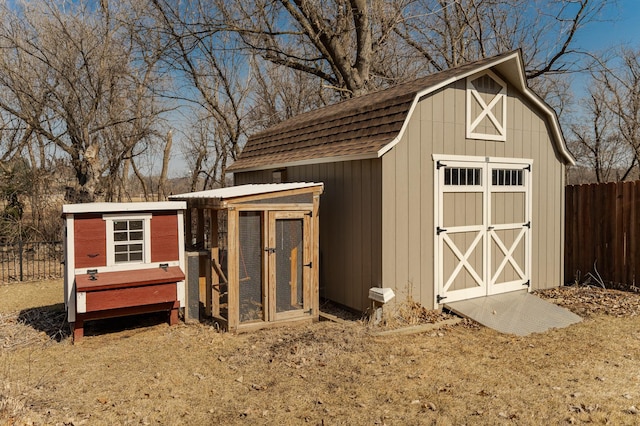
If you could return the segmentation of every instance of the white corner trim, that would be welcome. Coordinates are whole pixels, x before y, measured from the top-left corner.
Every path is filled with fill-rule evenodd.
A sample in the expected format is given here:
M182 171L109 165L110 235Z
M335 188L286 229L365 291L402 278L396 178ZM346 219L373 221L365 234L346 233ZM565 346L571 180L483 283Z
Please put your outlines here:
M86 292L77 292L76 295L76 299L77 313L86 313Z
M177 295L176 295L180 305L180 307L185 307L186 289L185 282L184 280L182 281L177 282L176 289Z
M75 276L74 272L75 268L75 239L74 218L74 214L66 214L65 217L66 226L65 235L65 278L64 284L65 296L65 306L67 310L67 319L70 323L75 322L76 303L75 292Z

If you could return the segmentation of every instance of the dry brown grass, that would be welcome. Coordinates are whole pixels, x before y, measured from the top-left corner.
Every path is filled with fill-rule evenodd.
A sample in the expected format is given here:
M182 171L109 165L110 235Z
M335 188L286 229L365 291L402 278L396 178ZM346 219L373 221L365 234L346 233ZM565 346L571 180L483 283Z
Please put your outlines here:
M581 303L592 300L585 322L564 329L523 337L505 335L466 323L430 332L406 336L375 336L371 328L358 321L345 324L322 322L306 326L275 329L240 335L220 333L206 324L169 326L150 316L145 327L125 328L136 325L131 318L117 324L109 322L109 330L96 328L80 345L72 346L68 337L55 341L56 324L47 328L33 318L23 323L24 310L34 313L43 305L55 321L62 295L60 281L26 285L16 284L0 287L0 311L11 324L0 330L0 342L26 340L25 344L3 346L0 350L0 424L252 424L439 424L561 424L565 423L636 424L640 422L636 407L640 407L640 319L636 315L608 314L593 307L602 302L635 300L635 306L640 305L640 296L626 293L612 298L569 294L550 295L569 306L572 296ZM7 328L21 331L7 336Z

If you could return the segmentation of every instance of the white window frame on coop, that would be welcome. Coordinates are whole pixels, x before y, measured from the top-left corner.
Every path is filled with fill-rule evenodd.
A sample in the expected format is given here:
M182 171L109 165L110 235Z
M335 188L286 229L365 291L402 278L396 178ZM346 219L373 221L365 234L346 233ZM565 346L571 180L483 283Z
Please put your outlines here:
M138 264L146 264L151 263L151 222L152 214L138 214L129 214L103 215L103 219L106 223L106 240L107 266ZM138 261L116 262L115 257L116 254L115 249L116 245L120 245L115 240L114 235L116 231L113 224L118 221L133 221L135 220L142 220L143 224L142 233L143 231L143 239L141 242L143 246L143 261ZM127 244L131 244L131 241L127 241Z

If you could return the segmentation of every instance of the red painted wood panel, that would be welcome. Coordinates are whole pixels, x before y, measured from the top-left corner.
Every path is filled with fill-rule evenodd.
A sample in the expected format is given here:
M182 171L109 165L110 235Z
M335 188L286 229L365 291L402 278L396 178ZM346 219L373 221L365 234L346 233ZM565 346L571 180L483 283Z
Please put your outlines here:
M86 295L86 308L87 312L91 312L105 310L169 302L175 301L177 297L176 283L167 283L147 286L89 292Z
M177 266L173 266L166 269L158 268L150 268L125 271L101 272L95 275L96 280L91 280L89 275L85 274L76 275L76 290L87 292L118 288L122 288L176 282L184 280L185 276L181 268Z
M174 212L154 212L151 221L151 262L158 262L179 260L179 246L178 231L177 214Z
M106 266L106 226L101 214L78 214L74 216L74 234L75 256L75 268L90 268L102 266Z

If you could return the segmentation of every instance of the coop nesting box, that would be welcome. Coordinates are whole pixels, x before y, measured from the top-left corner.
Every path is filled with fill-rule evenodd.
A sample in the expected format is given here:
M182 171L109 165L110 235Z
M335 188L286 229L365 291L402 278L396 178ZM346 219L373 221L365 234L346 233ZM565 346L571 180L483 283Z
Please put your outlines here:
M183 212L186 206L184 202L143 202L139 203L96 203L63 205L63 216L65 223L65 274L64 287L67 318L73 330L74 342L84 337L84 321L158 311L167 311L169 324L178 322L178 309L184 305L184 231Z

